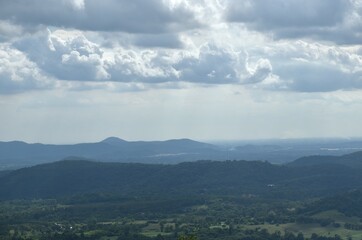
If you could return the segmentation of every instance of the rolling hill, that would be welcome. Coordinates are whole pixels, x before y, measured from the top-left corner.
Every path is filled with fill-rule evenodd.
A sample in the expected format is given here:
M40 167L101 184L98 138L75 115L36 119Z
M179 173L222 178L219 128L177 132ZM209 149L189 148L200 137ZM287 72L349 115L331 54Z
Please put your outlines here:
M358 151L353 153L340 156L317 156L319 155L312 156L308 156L300 158L288 164L290 166L312 166L330 164L336 164L350 167L355 168L362 168L362 151Z
M96 143L85 143L70 145L30 144L21 141L5 142L0 142L0 165L4 168L18 168L26 166L31 166L36 164L52 162L73 156L107 162L132 162L155 163L175 163L187 160L213 159L214 157L223 153L221 149L213 145L195 141L188 139L179 139L163 141L137 141L133 142L127 141L115 137L111 137Z
M318 161L322 161L320 155L324 156L329 155L338 156L344 154L349 154L359 149L362 149L362 141L357 141L335 140L331 139L327 140L320 139L310 140L306 139L294 140L284 140L246 141L229 143L215 142L216 145L200 142L188 139L176 139L164 141L128 141L115 137L110 137L99 142L62 145L46 144L31 144L19 141L5 142L0 142L0 170L18 169L22 167L33 166L37 164L53 162L72 157L95 160L105 162L142 163L165 164L174 164L187 161L208 160L249 160L254 161L263 160L279 164L289 162L304 156L317 156ZM354 158L353 153L350 157ZM316 162L312 160L308 162Z
M359 170L335 164L327 164L322 167L315 166L297 167L274 165L266 162L252 161L227 161L223 162L211 161L201 161L168 165L124 163L106 163L78 160L68 160L45 164L12 171L0 176L0 199L37 198L49 198L67 196L86 193L107 192L117 193L125 196L170 195L184 196L191 195L238 195L249 194L266 197L281 198L299 198L315 196L326 196L347 190L362 187L362 175Z

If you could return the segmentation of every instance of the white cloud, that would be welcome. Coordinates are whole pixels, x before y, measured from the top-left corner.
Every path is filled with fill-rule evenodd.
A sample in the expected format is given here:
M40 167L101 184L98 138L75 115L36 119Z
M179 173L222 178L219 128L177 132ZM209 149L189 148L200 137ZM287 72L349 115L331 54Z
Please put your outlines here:
M117 89L144 90L152 88L180 88L190 83L209 85L221 84L244 85L248 89L262 88L277 91L330 91L362 88L361 83L362 59L359 45L339 46L335 43L317 42L318 36L304 36L310 39L295 40L291 39L275 40L266 33L270 30L275 34L285 31L291 32L295 30L301 33L306 30L310 33L347 25L343 30L357 29L362 6L361 0L337 1L338 8L326 0L308 1L304 4L307 11L297 11L295 15L289 12L300 7L301 2L296 0L250 1L235 2L231 0L195 1L195 8L191 11L192 1L175 0L170 2L153 0L144 2L138 0L134 2L107 0L102 6L93 0L84 1L80 0L76 1L65 0L40 4L40 0L32 0L33 4L29 9L14 1L5 1L1 11L9 10L1 16L4 20L0 20L0 32L9 46L13 46L23 54L34 69L56 82L53 86L76 90L99 88L113 90ZM100 7L98 14L104 13L107 17L98 21L92 30L89 26L96 20L87 19L95 13L96 6ZM113 27L106 25L116 18L114 14L129 9L134 15L128 13L117 21L112 21ZM230 21L241 21L241 25L225 22L220 22L225 14ZM30 33L23 29L30 26L39 28ZM141 14L147 15L136 21L131 20ZM202 24L204 28L194 30L198 23ZM352 16L346 17L347 12L354 12ZM73 16L67 16L75 11L79 12ZM74 23L66 22L78 17ZM126 9L117 9L121 4ZM208 22L206 17L213 15ZM65 7L69 11L61 12ZM35 75L28 81L34 81ZM86 17L81 14L92 14ZM184 25L183 19L188 19ZM156 17L155 13L162 13ZM15 67L10 71L17 71ZM251 32L255 29L260 32Z
M261 59L256 65L254 70L246 70L246 64L245 59L240 58L240 53L235 51L231 48L226 48L212 44L204 44L199 47L193 47L186 49L171 50L153 49L154 50L115 48L103 48L98 44L91 41L81 32L59 30L52 32L48 30L19 40L14 43L17 48L25 53L43 71L59 80L82 81L104 81L127 82L155 83L170 82L189 82L211 84L227 84L244 82L261 82L271 73L271 65L269 61ZM247 72L244 77L243 72Z
M55 85L43 75L40 69L32 62L21 52L17 50L12 48L6 44L0 44L0 94L6 94L17 93L37 89L51 89Z
M42 70L57 79L64 80L83 80L87 81L100 80L107 80L109 76L105 68L102 55L104 54L97 44L90 41L80 32L66 31L56 31L52 33L48 30L47 32L41 32L37 34L26 37L14 43L15 46L20 50L26 53L30 59L36 63Z
M162 53L158 51L150 50L135 51L122 49L118 49L117 51L113 53L113 60L107 62L109 71L111 75L111 80L115 81L128 82L158 83L172 81L172 80L177 81L177 72L170 65L170 60L162 61L158 59L163 59Z
M250 54L258 56L259 55L265 56L268 60L272 64L273 68L268 68L274 80L272 86L264 83L257 87L268 88L275 90L284 90L308 92L316 92L333 91L341 89L348 90L362 88L361 81L359 80L362 75L361 67L362 61L362 57L358 52L358 48L350 47L341 47L330 45L326 45L318 43L313 43L299 40L297 41L283 41L276 44L274 43L267 46L267 47L254 50Z
M22 34L23 30L21 26L13 24L11 22L3 20L0 20L0 42L5 42L15 37L19 37Z
M71 6L74 10L84 10L85 5L85 1L83 0L63 0L64 4L67 5Z
M267 59L261 58L256 62L254 67L249 66L249 62L247 60L246 63L246 70L248 74L245 78L243 82L244 83L248 84L257 83L261 82L271 76L272 72L272 66L269 60Z
M208 84L248 84L252 88L261 88L274 90L309 91L332 91L340 89L348 89L361 88L360 80L362 61L362 57L359 52L359 48L349 47L343 47L303 41L281 41L260 47L255 47L248 52L244 49L236 50L230 46L226 46L207 43L198 47L189 45L187 49L180 49L168 50L158 49L106 48L88 39L82 32L58 30L53 32L48 31L29 36L19 40L13 44L22 51L44 72L58 80L79 81L121 82L128 83L146 83L145 89L152 88L155 83L171 83L175 86L180 82L186 82ZM88 88L85 83L84 88Z
M238 74L237 70L239 66L238 58L238 54L234 52L230 49L221 48L216 46L212 44L204 44L198 49L196 54L183 54L179 62L174 65L176 70L180 72L180 79L184 81L198 82L202 83L217 84L238 83L239 81Z

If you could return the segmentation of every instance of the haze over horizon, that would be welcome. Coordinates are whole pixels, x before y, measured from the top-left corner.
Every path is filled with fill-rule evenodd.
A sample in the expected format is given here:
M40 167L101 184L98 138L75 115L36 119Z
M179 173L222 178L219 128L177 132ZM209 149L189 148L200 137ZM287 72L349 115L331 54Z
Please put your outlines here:
M111 136L103 139L97 139L92 141L88 140L82 141L75 141L69 138L68 141L56 142L43 142L37 141L33 142L20 139L4 140L0 140L0 143L13 142L23 142L27 144L59 145L67 145L88 144L105 142L109 139L113 139L110 141L116 141L132 143L140 142L144 142L149 143L156 142L179 141L186 140L194 142L205 143L210 144L216 146L249 146L258 145L262 146L273 145L293 145L298 144L302 146L313 144L317 147L321 144L334 144L353 143L362 142L362 137L332 137L322 138L318 137L306 138L268 138L246 139L202 139L180 138L151 139L127 139L115 136ZM356 149L354 150L359 150L360 148ZM330 149L331 151L334 149Z
M113 135L128 140L160 140L186 138L198 140L277 139L300 138L345 138L362 137L362 0L275 0L271 1L255 0L174 0L170 1L154 0L143 1L109 0L105 1L87 0L40 1L30 0L25 5L18 1L6 0L0 2L0 141L22 140L27 142L58 143L96 142Z

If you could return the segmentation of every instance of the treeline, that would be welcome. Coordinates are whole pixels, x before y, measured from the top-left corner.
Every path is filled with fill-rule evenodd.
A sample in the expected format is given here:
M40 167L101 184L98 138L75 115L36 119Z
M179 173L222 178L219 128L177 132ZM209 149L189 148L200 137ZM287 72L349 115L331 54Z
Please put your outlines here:
M362 190L353 190L345 193L336 195L337 196L323 198L308 205L302 211L307 213L311 213L311 214L323 211L332 210L337 210L342 213L348 216L356 216L362 218Z
M227 161L223 162L203 161L173 165L122 164L118 163L102 163L77 160L79 161L63 161L17 170L0 177L0 199L62 198L80 194L105 193L110 192L125 197L164 196L213 195L223 196L227 195L238 196L245 194L251 194L272 199L289 199L296 200L330 195L350 189L362 187L362 177L360 170L336 165L332 165L297 167L279 166L265 162L251 161Z
M123 228L103 230L91 235L87 235L83 232L79 232L75 233L71 231L66 231L62 233L52 232L44 232L40 237L26 237L16 233L9 236L2 236L2 240L46 240L50 239L55 240L98 240L105 236L113 236L112 239L121 240L343 240L339 235L329 236L321 236L315 233L313 233L310 237L306 237L301 233L295 234L291 232L286 232L283 234L278 231L271 233L264 229L246 230L236 233L229 230L223 230L219 229L215 230L201 231L194 233L182 233L167 235L158 235L154 237L148 237L137 232L137 229L133 229L132 227L123 227Z

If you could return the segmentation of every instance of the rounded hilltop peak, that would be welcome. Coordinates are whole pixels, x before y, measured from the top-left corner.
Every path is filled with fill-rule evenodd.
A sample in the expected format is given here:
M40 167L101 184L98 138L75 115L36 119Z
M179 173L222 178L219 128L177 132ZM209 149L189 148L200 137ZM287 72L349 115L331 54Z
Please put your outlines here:
M166 140L165 142L181 143L188 144L193 144L202 143L191 139L185 138L181 138L179 139L174 139Z
M121 139L117 137L109 137L100 142L109 144L114 145L121 144L127 142L126 140Z

